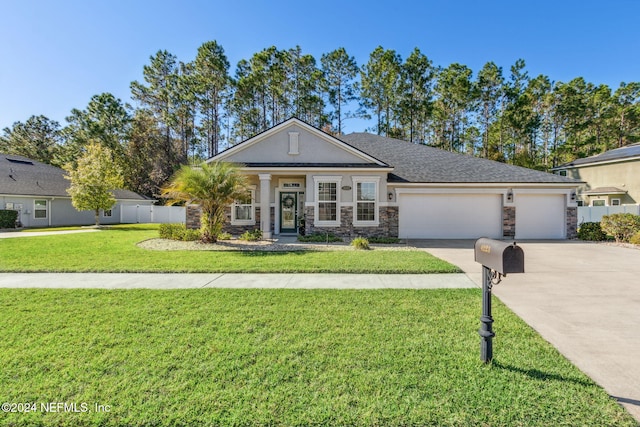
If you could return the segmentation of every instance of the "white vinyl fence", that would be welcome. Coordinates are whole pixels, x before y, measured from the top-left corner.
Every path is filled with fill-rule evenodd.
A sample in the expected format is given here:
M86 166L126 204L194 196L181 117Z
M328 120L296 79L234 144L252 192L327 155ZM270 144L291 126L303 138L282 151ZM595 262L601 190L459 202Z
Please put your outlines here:
M640 205L623 205L619 206L600 206L578 207L578 224L586 222L600 222L603 216L618 213L631 213L636 215L640 215Z
M123 205L121 209L121 223L184 223L186 220L186 207L170 206Z

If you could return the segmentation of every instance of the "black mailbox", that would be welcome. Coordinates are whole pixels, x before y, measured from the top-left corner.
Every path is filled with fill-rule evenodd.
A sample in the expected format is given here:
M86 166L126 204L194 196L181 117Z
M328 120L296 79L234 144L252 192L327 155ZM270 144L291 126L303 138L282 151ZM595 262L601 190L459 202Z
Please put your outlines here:
M495 240L487 238L479 238L475 244L475 261L490 269L495 271L505 276L510 273L524 273L524 253L522 249L514 243L509 243L502 241Z
M481 338L481 360L486 363L492 361L492 339L495 335L492 329L493 319L491 313L491 292L492 286L499 283L502 277L510 273L524 273L524 253L522 249L514 243L510 243L486 238L481 238L476 241L474 248L475 256L475 261L482 264L482 288L483 292L482 301L481 329L478 331Z

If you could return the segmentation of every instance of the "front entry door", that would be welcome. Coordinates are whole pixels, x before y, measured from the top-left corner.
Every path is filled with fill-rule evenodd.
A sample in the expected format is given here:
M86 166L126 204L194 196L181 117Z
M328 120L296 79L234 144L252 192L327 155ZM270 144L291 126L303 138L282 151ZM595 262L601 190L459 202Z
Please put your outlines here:
M280 233L297 233L297 193L293 192L282 192L280 195Z

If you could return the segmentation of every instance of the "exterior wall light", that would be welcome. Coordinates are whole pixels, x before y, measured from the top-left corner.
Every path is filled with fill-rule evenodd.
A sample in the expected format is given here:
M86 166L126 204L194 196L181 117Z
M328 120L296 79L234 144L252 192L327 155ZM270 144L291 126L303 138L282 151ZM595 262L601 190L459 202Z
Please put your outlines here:
M513 202L513 192L510 188L507 193L507 197L506 198L509 203Z

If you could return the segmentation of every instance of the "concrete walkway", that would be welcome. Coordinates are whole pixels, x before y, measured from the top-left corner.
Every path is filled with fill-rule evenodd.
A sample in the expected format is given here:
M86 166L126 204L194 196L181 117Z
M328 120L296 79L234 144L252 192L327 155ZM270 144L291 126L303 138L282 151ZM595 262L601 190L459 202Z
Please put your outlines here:
M493 293L520 317L537 331L573 363L600 385L640 422L640 250L612 245L570 241L554 242L518 242L525 254L525 274L511 274L493 288ZM481 285L481 270L474 260L473 241L411 241L436 256L459 266L476 284ZM509 350L500 347L500 323L495 324L494 356Z
M435 274L431 275L411 274L394 275L390 274L221 274L156 274L84 273L0 273L0 288L80 288L125 289L143 288L150 289L226 288L275 288L298 289L419 289L448 288L471 288L478 287L464 274Z

